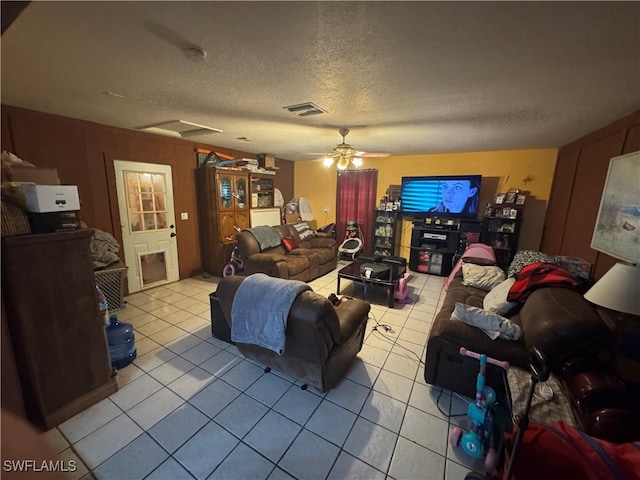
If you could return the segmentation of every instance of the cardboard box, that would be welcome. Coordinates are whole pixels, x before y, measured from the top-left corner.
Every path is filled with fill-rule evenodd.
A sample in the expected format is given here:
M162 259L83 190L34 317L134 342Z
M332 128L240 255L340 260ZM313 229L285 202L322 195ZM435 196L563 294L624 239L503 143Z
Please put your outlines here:
M78 193L77 186L44 185L23 184L22 188L25 198L26 210L30 212L39 213L80 210L80 203Z
M26 167L20 166L11 166L8 173L11 182L32 182L39 185L60 185L60 180L58 174L57 169L53 168Z
M271 154L264 154L258 157L259 165L259 166L265 169L274 168L275 166L275 156Z
M296 223L301 221L300 215L296 213L294 214L285 214L285 219L287 224L289 224Z

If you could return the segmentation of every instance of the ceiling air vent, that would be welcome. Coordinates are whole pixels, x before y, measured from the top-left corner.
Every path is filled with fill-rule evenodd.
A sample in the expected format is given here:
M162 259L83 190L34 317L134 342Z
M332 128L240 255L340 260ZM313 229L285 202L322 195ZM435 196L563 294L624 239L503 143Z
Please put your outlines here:
M172 121L162 122L137 128L140 130L165 135L184 138L213 133L221 133L223 130L211 127L201 125L181 120L170 120Z
M328 112L313 103L308 102L305 103L283 107L288 110L292 113L296 114L301 117L320 114Z

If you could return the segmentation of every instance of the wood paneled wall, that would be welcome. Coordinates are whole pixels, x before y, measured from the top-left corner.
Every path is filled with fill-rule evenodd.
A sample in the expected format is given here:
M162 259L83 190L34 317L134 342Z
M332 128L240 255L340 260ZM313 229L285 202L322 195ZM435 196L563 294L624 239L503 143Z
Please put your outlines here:
M113 168L113 159L172 165L173 171L175 208L179 219L179 212L189 212L189 221L177 220L180 279L201 273L199 237L194 173L196 148L208 148L239 157L256 158L251 153L231 150L215 146L101 125L85 121L2 105L1 147L38 166L57 168L62 183L78 185L82 205L81 216L88 225L111 233L122 242ZM589 247L610 158L640 149L640 110L559 149L557 164L542 237L541 250L553 255L569 255L585 258L595 265L595 275L597 279L612 266L616 260ZM275 179L275 186L280 189L286 202L294 197L294 162L276 158L276 165L279 169Z
M212 149L239 158L256 158L254 154L200 143L112 127L10 106L2 105L1 148L14 153L19 157L40 167L57 168L62 183L78 186L81 203L81 217L88 225L112 233L121 244L122 240L117 200L113 159L170 165L172 168L180 278L186 278L201 273L201 264L195 184L196 148ZM281 190L285 199L293 197L294 162L276 158L276 165L279 169L274 180L275 186ZM180 212L188 212L189 220L180 220Z
M541 250L552 255L566 255L584 258L594 264L594 278L600 278L617 260L607 255L591 249L590 245L608 169L610 158L640 150L640 109L632 114L622 118L594 132L559 149L552 189L546 216L541 245Z

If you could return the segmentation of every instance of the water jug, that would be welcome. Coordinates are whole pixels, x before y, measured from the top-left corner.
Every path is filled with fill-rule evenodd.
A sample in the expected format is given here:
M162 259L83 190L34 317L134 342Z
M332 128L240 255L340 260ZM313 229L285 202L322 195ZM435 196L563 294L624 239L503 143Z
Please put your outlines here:
M113 314L109 316L109 325L106 326L106 331L112 368L121 369L130 364L137 356L134 333L132 324L125 322L118 322L117 315Z

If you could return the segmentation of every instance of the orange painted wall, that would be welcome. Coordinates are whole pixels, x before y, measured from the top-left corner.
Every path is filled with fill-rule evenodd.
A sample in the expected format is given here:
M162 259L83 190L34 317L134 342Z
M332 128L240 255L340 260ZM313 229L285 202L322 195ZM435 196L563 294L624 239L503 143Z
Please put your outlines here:
M487 202L491 201L496 193L519 189L529 194L525 205L519 249L538 249L541 241L545 215L553 180L557 154L557 149L524 150L457 153L405 156L366 159L362 168L371 168L378 169L378 200L384 196L389 185L400 185L402 176L423 175L481 174L483 179L480 196L480 204L483 208ZM310 162L296 162L294 181L294 195L298 197L303 196L309 198L318 226L335 221L336 199L336 183L337 175L335 167L327 168L319 160ZM401 255L408 258L408 249L410 238L411 223L408 219L403 222L403 229ZM329 213L322 212L325 207L329 209ZM340 240L344 232L338 232Z

